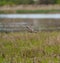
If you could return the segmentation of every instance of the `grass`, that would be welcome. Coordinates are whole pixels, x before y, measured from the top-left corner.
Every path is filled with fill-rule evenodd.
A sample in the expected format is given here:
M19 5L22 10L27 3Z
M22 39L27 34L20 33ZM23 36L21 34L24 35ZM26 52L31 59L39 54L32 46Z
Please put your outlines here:
M9 11L11 10L7 11L1 11L0 9L0 14L6 14L10 13L8 14L15 13L60 13L60 10L21 10Z
M5 34L7 33L0 33L0 63L34 63L32 62L37 63L60 63L60 32L55 31L51 32L46 32L42 31L44 32L31 33L27 32L18 32L20 33L16 32L12 33L13 32L10 33Z
M4 11L0 11L0 14L6 13Z
M16 13L53 13L60 12L60 10L17 10Z

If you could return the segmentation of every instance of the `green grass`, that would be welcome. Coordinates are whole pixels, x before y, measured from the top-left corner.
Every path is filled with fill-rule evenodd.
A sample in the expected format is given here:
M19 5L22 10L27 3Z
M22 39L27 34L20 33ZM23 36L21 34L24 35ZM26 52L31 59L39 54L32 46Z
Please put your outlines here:
M60 10L17 10L16 13L53 13L60 12Z
M4 11L0 11L0 14L6 13Z
M7 14L10 13L8 14L15 13L60 13L60 10L18 10L12 11L8 10L10 11L0 11L0 14Z
M42 31L44 32L31 33L27 32L21 32L7 33L9 34L4 33L0 33L0 63L21 63L19 62L24 63L34 63L32 62L41 63L60 63L60 38L59 40L60 36L60 32L56 31L50 32L46 32Z

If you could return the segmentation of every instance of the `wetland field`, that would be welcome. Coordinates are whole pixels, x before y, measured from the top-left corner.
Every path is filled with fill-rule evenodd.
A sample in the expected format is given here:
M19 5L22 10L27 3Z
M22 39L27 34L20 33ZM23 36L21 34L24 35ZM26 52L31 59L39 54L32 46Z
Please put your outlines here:
M2 19L1 17L0 22L0 32L1 30L0 35L0 63L60 63L60 19L37 19L39 20L35 19L4 19L6 18ZM34 31L38 31L36 33L34 32L30 32L26 29L26 25L27 26L31 27ZM15 29L16 31L17 32L13 32ZM18 29L19 31L18 33L17 31ZM12 32L8 32L9 31L10 31ZM22 31L23 29L23 33Z
M14 32L7 33L1 32L0 35L0 63L60 63L60 31L54 31L50 32L43 31L35 33L25 32L16 32L12 33Z

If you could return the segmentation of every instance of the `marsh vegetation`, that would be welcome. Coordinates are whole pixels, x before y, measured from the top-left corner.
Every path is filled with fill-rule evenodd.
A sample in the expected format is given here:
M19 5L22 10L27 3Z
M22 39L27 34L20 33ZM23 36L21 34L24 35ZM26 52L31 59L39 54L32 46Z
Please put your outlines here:
M49 62L54 63L59 63L60 61L60 32L56 31L50 32L41 31L43 32L34 33L24 32L23 33L21 32L17 33L19 32L16 32L12 33L14 32L8 33L0 33L0 63L5 63L3 62L10 63L51 63Z

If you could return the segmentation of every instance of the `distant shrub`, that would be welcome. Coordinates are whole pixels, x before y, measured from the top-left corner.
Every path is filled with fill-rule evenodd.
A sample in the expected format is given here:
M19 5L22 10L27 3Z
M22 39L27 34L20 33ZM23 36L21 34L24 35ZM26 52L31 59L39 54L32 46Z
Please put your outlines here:
M56 0L56 3L59 4L60 4L60 0Z
M39 3L42 4L55 4L56 2L56 0L39 0Z
M1 3L0 1L0 6L2 6L8 4L4 1L2 1Z
M0 0L0 6L7 5L14 5L27 4L60 4L60 0Z

